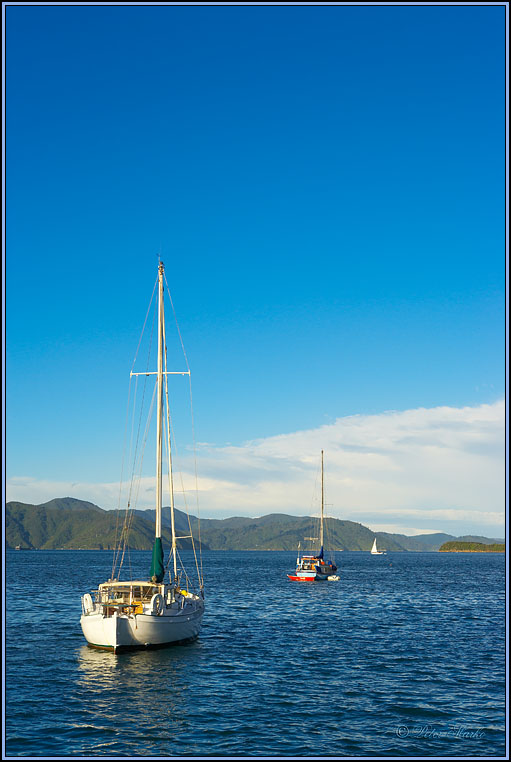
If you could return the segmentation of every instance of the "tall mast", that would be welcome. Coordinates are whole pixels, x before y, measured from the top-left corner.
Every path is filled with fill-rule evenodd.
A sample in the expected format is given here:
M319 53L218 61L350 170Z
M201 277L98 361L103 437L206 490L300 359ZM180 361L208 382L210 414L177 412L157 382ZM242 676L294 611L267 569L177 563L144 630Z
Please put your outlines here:
M162 480L162 403L163 381L163 330L164 318L163 295L163 277L164 265L160 260L158 268L159 289L158 294L158 353L157 386L157 429L156 452L156 507L155 534L150 575L151 580L156 583L162 583L164 576L163 550L161 536Z
M320 547L322 548L324 543L323 542L324 537L323 532L324 503L324 476L323 453L323 449L321 452L321 512L320 535Z
M157 378L157 431L156 454L156 517L155 538L161 538L161 519L162 497L162 402L163 380L163 323L164 319L163 296L163 263L159 262L159 293L158 316L158 355Z

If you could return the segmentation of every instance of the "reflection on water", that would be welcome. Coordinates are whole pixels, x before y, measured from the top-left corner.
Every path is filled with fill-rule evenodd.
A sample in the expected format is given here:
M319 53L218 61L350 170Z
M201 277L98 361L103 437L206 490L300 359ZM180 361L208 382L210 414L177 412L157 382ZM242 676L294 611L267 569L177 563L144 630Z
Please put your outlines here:
M85 724L89 737L89 752L99 754L111 753L117 746L111 738L105 743L105 729L108 737L111 730L122 729L122 745L133 743L140 750L147 745L146 754L154 753L154 745L161 745L161 752L168 754L175 740L188 730L187 705L192 688L189 677L193 674L197 655L196 644L153 650L140 650L119 654L95 649L83 644L78 653L77 694L84 697L85 713L89 715ZM99 734L103 737L101 741L91 739Z
M154 690L158 690L162 701L173 710L179 709L181 696L189 690L188 676L194 664L194 644L182 646L171 646L160 649L138 650L117 654L83 645L78 653L78 685L90 694L95 693L102 694L114 692L130 697L130 702L140 706L140 710L144 710L144 701Z

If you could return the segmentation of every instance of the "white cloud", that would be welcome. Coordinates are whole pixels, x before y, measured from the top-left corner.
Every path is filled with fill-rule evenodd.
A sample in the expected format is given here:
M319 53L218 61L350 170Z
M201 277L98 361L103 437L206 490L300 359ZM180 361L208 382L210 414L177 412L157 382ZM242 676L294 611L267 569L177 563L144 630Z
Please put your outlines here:
M504 530L505 482L504 450L505 438L505 403L501 401L494 404L460 408L446 407L385 412L377 415L349 416L312 430L296 432L224 447L201 443L198 449L199 499L202 516L221 517L236 515L254 516L274 512L307 515L317 510L320 449L325 451L326 500L330 515L383 527L387 518L394 530L409 534L430 531L448 531L455 534L475 532L501 536ZM40 503L57 496L68 495L88 500L106 508L118 507L119 484L56 483L13 477L7 482L8 499ZM152 507L154 500L153 478L142 479L138 507ZM195 483L193 463L188 455L182 459L184 488L193 491ZM188 495L189 509L195 513L195 497Z
M429 534L444 532L444 529L432 526L426 532L423 528L417 529L419 528L392 524L380 524L373 522L371 522L370 526L373 531L378 532L383 532L401 534L411 536L428 533Z

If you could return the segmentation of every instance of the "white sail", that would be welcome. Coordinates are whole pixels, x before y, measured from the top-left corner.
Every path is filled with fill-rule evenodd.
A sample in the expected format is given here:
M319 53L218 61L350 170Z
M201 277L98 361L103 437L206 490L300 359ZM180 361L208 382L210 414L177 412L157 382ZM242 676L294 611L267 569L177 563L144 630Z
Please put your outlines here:
M372 548L370 552L374 555L378 555L385 554L385 551L383 550L379 550L377 549L377 545L376 536L374 539Z

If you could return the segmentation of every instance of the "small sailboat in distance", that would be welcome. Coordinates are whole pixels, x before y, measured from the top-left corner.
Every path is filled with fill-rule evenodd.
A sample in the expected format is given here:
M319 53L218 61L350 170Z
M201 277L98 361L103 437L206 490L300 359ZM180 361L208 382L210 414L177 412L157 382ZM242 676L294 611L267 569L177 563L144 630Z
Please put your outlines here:
M373 545L370 552L373 555L377 555L386 554L386 550L379 550L377 549L377 545L376 536L374 539Z
M320 535L319 539L320 547L319 553L315 555L312 550L305 554L301 555L301 542L298 546L298 552L296 564L296 570L294 575L288 574L289 580L300 581L321 581L323 580L336 581L340 579L339 575L335 574L337 568L333 561L324 561L324 456L323 449L321 452L321 504ZM316 540L319 538L305 538L311 540Z

